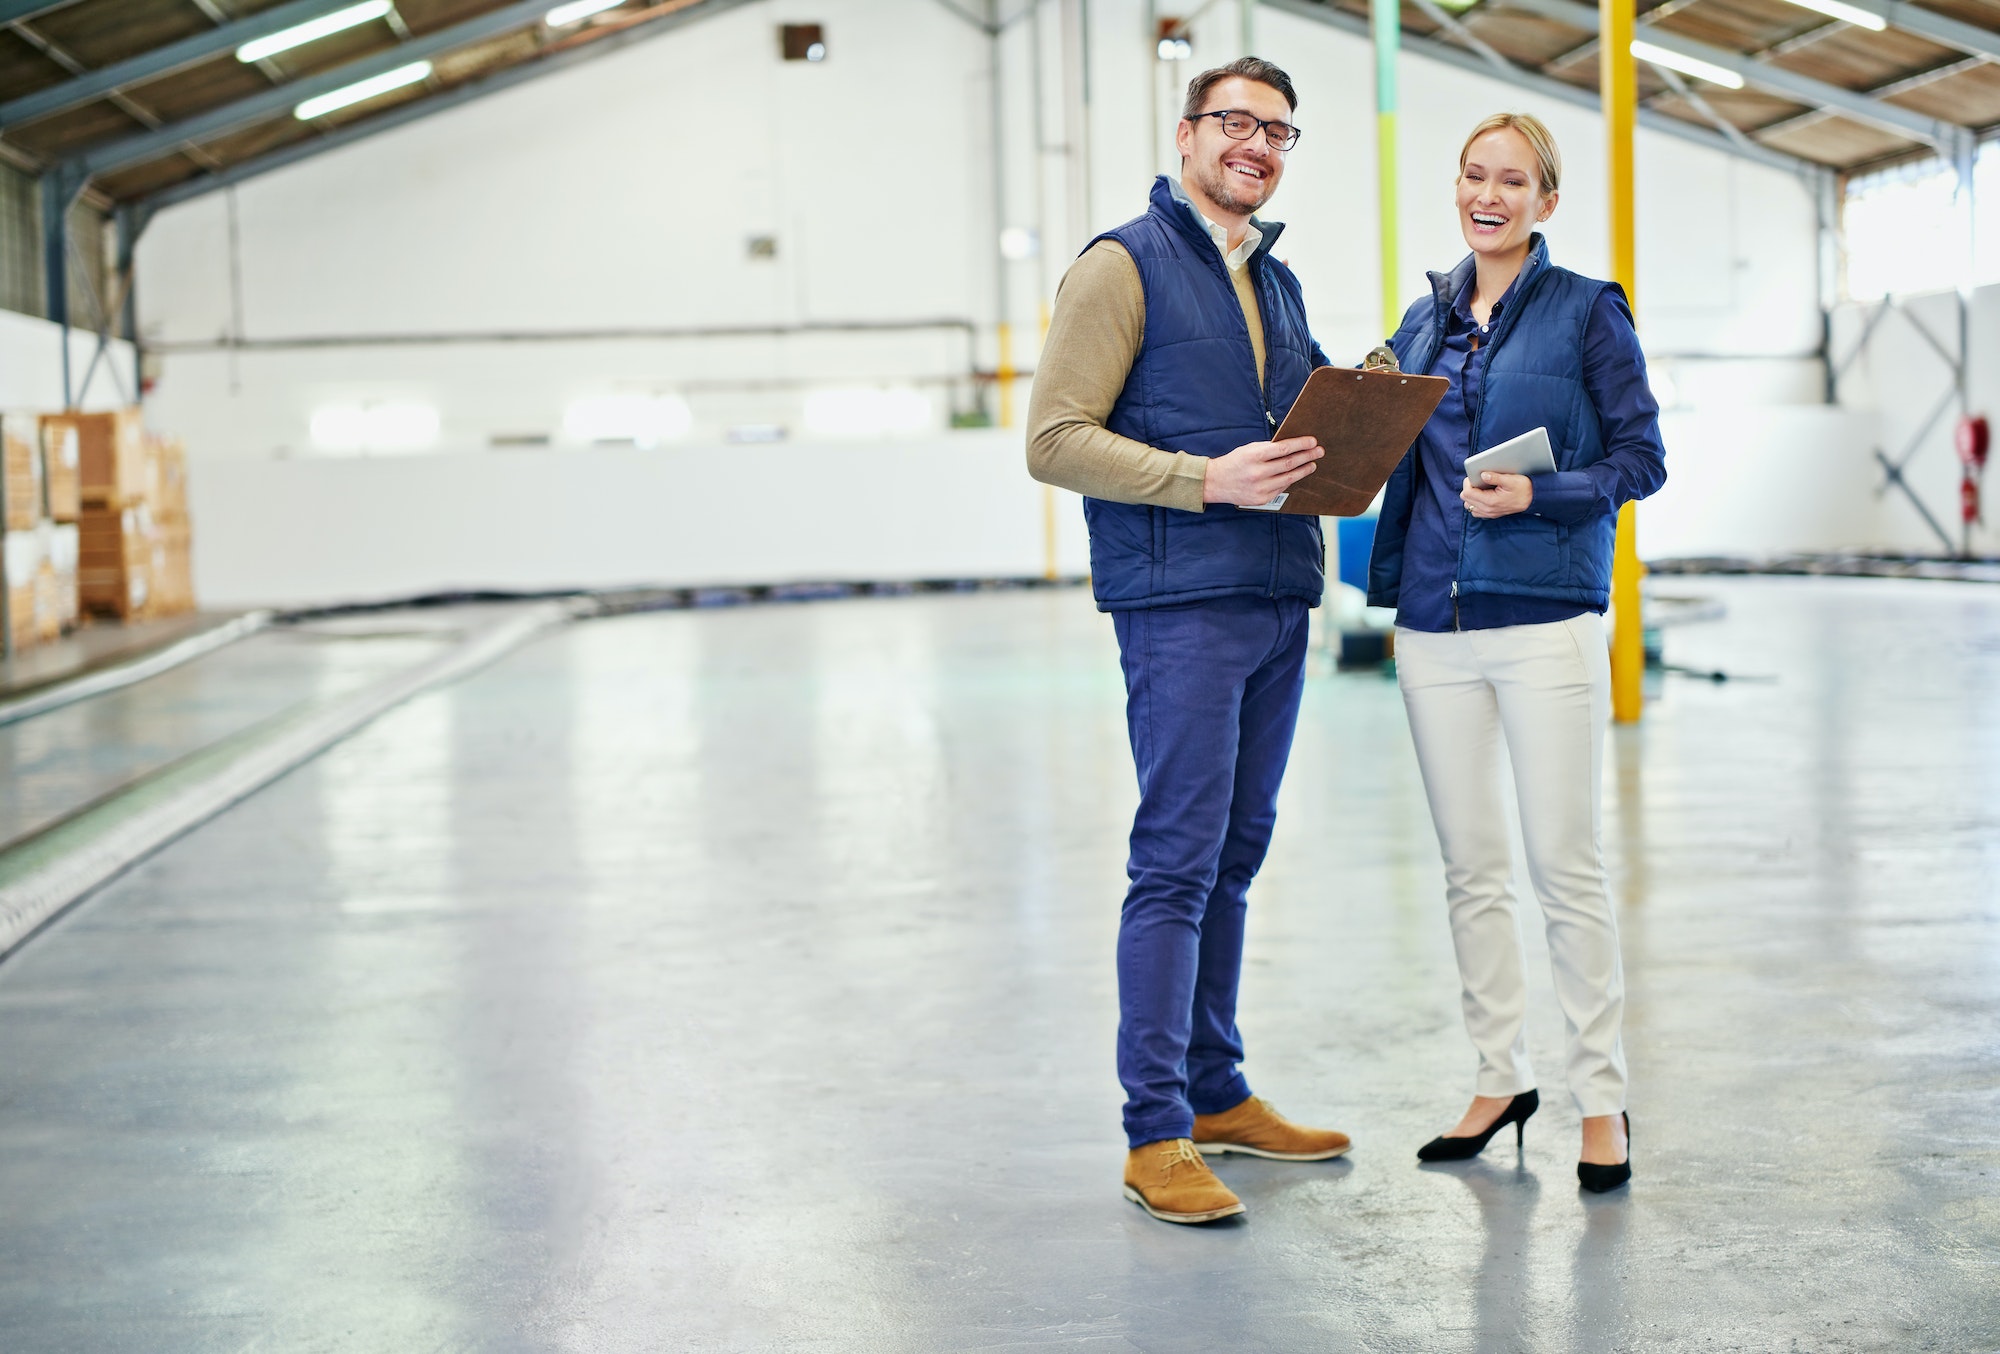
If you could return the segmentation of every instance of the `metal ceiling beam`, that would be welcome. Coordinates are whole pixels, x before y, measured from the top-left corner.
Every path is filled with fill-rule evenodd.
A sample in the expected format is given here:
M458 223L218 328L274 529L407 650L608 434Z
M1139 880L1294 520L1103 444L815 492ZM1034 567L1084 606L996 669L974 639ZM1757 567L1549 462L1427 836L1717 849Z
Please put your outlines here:
M409 64L540 22L550 6L548 0L518 0L511 4L430 35L273 88L158 129L99 144L71 157L68 163L88 177L140 164L291 111L298 103Z
M0 0L0 26L9 25L18 21L31 18L66 6L73 0Z
M1846 117L1909 139L1931 144L1949 157L1958 154L1970 133L1965 128L1837 86L1760 61L1739 52L1713 47L1644 23L1639 27L1648 43L1730 71L1750 85L1802 103L1831 109ZM1584 31L1597 32L1599 18L1598 9L1570 0L1502 0L1506 6L1531 12Z
M699 0L695 3L607 36L497 71L492 74L340 128L315 139L275 150L217 172L177 183L138 200L132 208L137 228L142 229L158 211L356 142L466 104L483 97L605 55L642 40L668 33L686 24L748 4L753 0Z
M0 104L0 129L59 112L231 51L249 41L281 31L351 5L354 0L293 0L277 7L86 73L66 82Z
M1877 16L1895 28L1988 60L2000 61L2000 34L1902 0L1845 0L1848 4Z
M1512 63L1496 67L1489 58L1439 40L1404 31L1402 42L1407 50L1447 65L1507 82L1540 95L1593 111L1600 111L1600 100L1595 90L1582 88ZM1827 172L1826 167L1750 141L1740 145L1707 128L1642 107L1638 112L1641 127L1792 174L1808 177ZM1259 0L1262 7L1315 21L1365 39L1372 37L1368 19L1315 0Z

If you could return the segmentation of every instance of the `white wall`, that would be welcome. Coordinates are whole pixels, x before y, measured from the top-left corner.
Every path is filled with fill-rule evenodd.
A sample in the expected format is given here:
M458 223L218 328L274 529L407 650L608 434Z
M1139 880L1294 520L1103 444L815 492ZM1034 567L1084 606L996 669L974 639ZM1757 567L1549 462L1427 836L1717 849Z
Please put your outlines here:
M65 408L62 366L63 340L60 327L48 321L0 309L0 408L56 412ZM113 339L87 388L82 385L99 341L94 333L71 329L68 342L72 371L72 393L83 393L79 406L90 411L107 410L127 402L135 376L131 344Z
M820 66L778 61L774 25L790 15L785 4L756 4L244 185L237 193L243 327L250 338L809 323L990 316L987 232L969 233L966 213L983 195L983 38L935 4L846 1L813 8L828 24L835 58ZM367 348L251 356L167 355L155 411L210 456L259 455L302 446L310 409L333 398L425 398L444 411L446 450L483 448L491 435L552 430L572 395L756 378L910 378L964 369L964 340L947 332L849 341L739 339L616 345L598 342L435 348ZM162 214L140 248L141 319L148 339L166 344L222 338L232 327L226 196L218 193ZM696 400L698 414L716 426L743 412L744 399ZM747 259L746 236L776 235L776 261Z
M1960 468L1952 438L1959 411L1955 401L1921 440L1925 421L1954 384L1951 369L1911 320L1913 316L1942 347L1955 354L1959 344L1959 296L1948 291L1901 299L1907 314L1890 314L1876 327L1865 348L1856 348L1877 303L1852 303L1838 307L1833 316L1833 350L1838 359L1857 354L1840 381L1841 405L1875 421L1873 443L1893 460L1909 455L1907 478L1956 543L1960 543ZM1969 410L2000 424L2000 285L1979 288L1967 294L1966 337L1969 344ZM1935 555L1943 547L1899 489L1883 493L1883 528L1876 544L1882 549ZM2000 551L2000 461L1986 480L1985 523L1971 532L1972 553L1990 555ZM1873 498L1884 483L1884 474L1870 454L1856 488Z
M1894 536L1894 514L1868 490L1877 425L1874 415L1833 406L1817 405L1664 414L1661 433L1669 451L1669 482L1639 510L1637 546L1644 559L1716 555L1755 556L1879 549Z
M805 444L755 448L691 445L651 452L614 448L441 455L410 458L222 459L191 476L198 595L209 606L301 605L469 588L599 588L667 582L680 585L1042 576L1047 558L1043 489L1026 478L1020 436L995 429L867 449ZM1063 494L1055 543L1058 570L1069 577L1088 572L1079 501Z
M556 432L567 401L593 392L685 392L704 445L736 422L797 422L804 390L816 385L914 383L934 397L937 420L965 398L966 336L949 331L863 336L347 346L235 352L173 349L229 336L237 300L248 339L962 317L976 322L979 365L994 362L994 212L991 192L989 42L934 0L768 0L246 183L235 192L242 294L232 298L227 198L217 193L161 214L139 249L139 305L148 339L167 345L149 418L188 439L198 482L215 462L306 456L310 412L326 403L418 399L438 407L453 479L478 480L493 438ZM1652 133L1640 133L1640 330L1651 351L1755 358L1750 362L1655 358L1694 411L1817 399L1811 364L1791 360L1817 342L1811 199L1788 176ZM1043 257L1007 267L1011 319L1025 336L1086 233L1141 211L1187 74L1239 54L1236 4L1211 6L1196 29L1196 61L1175 71L1156 62L1143 0L1092 0L1089 207L1066 203L1057 3L1044 0L1042 18L1044 151L1034 148L1030 23L1018 23L1003 40L1008 222L1042 229ZM1301 273L1316 329L1334 358L1352 360L1380 337L1369 50L1362 40L1309 21L1259 9L1256 46L1295 75L1305 135L1269 215L1289 223L1279 252ZM1549 121L1566 150L1565 198L1549 231L1557 260L1589 273L1606 267L1602 128L1588 112L1406 54L1402 67L1403 292L1463 256L1448 188L1465 128L1497 107L1531 110ZM831 59L819 65L778 61L774 25L798 18L826 24ZM217 598L254 592L219 562L202 570ZM419 457L364 473L430 482ZM744 238L775 234L776 261L748 260ZM223 527L209 511L197 538L198 565Z

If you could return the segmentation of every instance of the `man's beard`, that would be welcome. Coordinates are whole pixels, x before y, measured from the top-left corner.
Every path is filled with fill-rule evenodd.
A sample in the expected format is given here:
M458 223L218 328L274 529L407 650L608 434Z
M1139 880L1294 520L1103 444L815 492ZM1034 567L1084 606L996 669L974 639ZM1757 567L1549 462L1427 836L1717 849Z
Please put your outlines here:
M1270 178L1253 181L1235 173L1219 162L1198 167L1197 180L1204 193L1219 205L1247 213L1261 207L1268 199L1274 185Z

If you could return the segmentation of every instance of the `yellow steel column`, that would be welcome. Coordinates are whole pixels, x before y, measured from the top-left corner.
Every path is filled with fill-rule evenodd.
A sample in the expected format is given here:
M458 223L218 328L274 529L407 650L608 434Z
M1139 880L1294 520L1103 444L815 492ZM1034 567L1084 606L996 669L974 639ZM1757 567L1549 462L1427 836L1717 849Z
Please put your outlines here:
M1634 133L1637 99L1635 60L1631 51L1635 25L1635 0L1600 0L1600 90L1608 149L1611 276L1623 287L1636 316L1635 208L1634 203ZM1620 723L1638 722L1642 714L1644 661L1640 585L1643 568L1636 548L1636 506L1628 502L1619 513L1612 582L1614 625L1611 650L1613 716Z
M1402 310L1398 292L1398 233L1397 117L1399 104L1397 69L1400 46L1400 0L1371 0L1371 26L1375 72L1377 159L1378 223L1381 254L1381 304L1385 338L1396 330Z
M995 376L998 389L998 425L1002 427L1014 427L1015 371L1012 354L1012 325L1003 321L997 325L997 363Z

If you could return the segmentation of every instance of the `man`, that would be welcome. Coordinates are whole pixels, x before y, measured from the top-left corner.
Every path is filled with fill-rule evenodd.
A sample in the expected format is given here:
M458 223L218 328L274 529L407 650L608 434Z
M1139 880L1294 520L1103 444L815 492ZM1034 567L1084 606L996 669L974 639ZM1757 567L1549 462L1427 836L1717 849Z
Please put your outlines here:
M1247 57L1193 79L1176 133L1183 175L1157 179L1146 214L1093 240L1062 281L1030 408L1029 467L1035 478L1085 494L1096 601L1113 616L1128 693L1128 726L1140 787L1117 951L1120 1003L1117 1070L1127 1093L1125 1195L1157 1219L1195 1224L1243 1213L1242 1203L1208 1168L1201 1154L1233 1151L1286 1160L1327 1160L1348 1150L1346 1135L1291 1124L1249 1091L1235 1015L1248 887L1267 851L1302 692L1308 611L1322 598L1324 546L1318 519L1257 510L1309 473L1322 453L1312 438L1267 440L1323 355L1308 331L1298 280L1270 252L1281 227L1252 216L1274 193L1295 139L1293 83L1276 65Z

